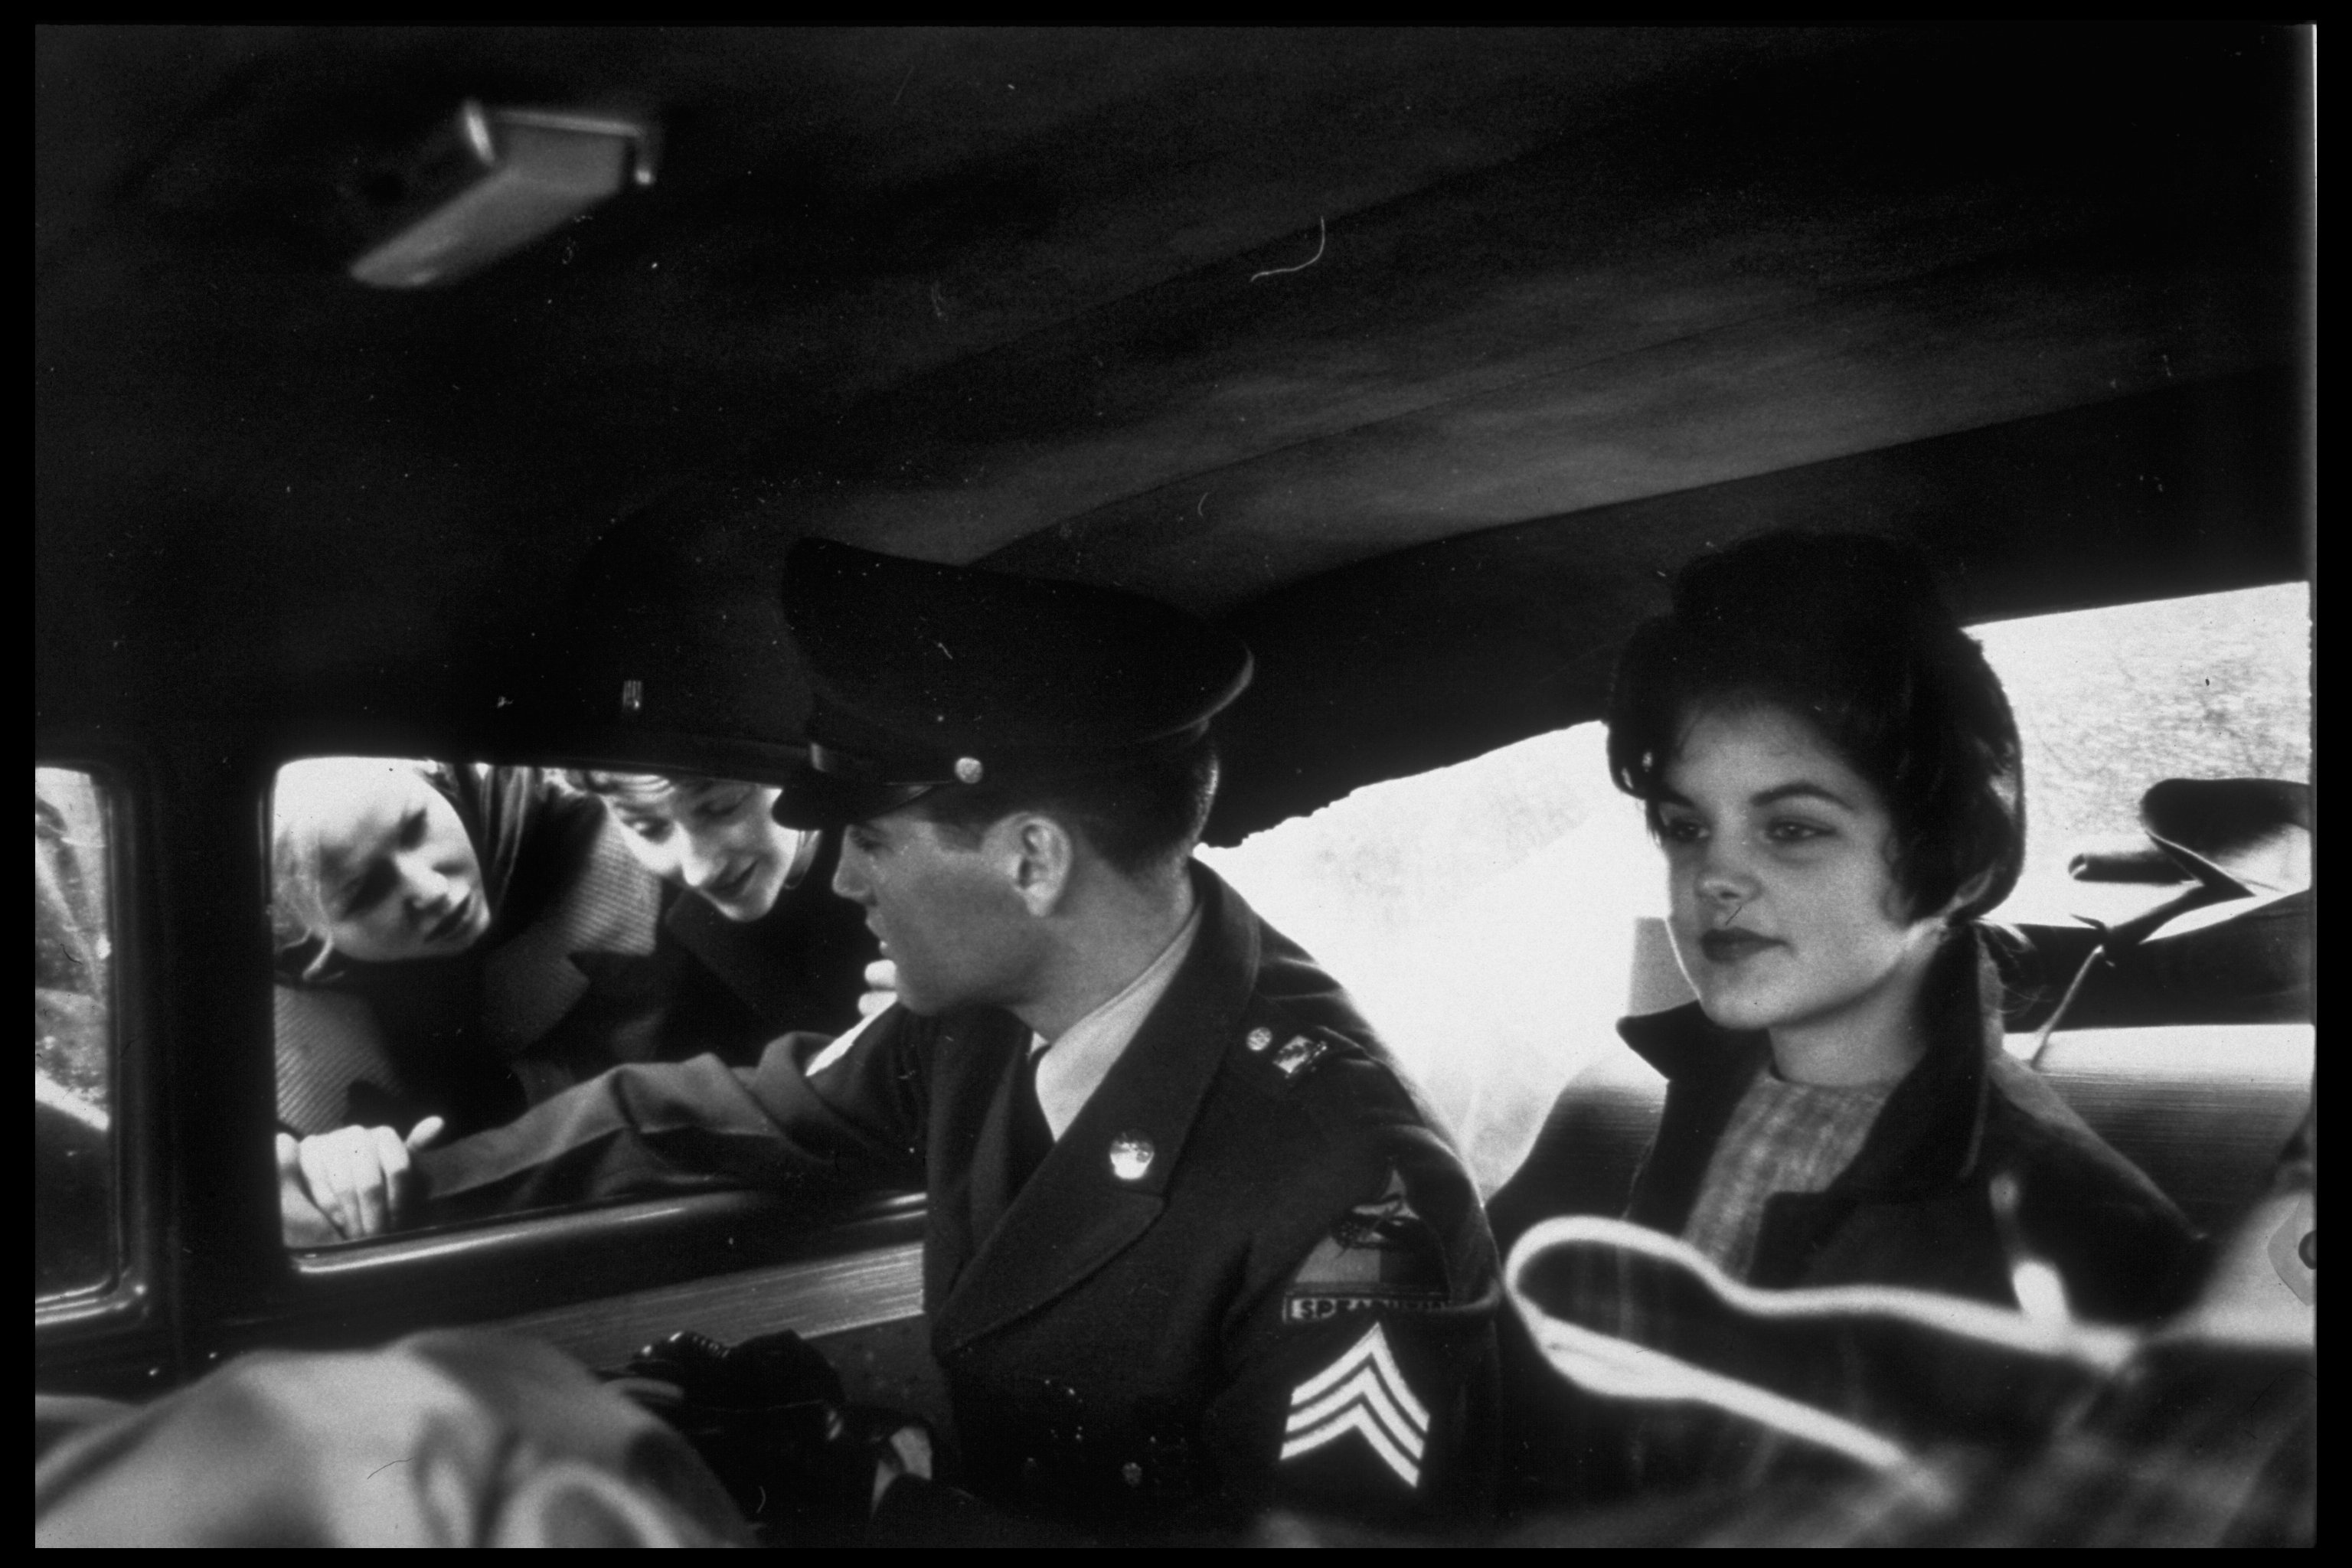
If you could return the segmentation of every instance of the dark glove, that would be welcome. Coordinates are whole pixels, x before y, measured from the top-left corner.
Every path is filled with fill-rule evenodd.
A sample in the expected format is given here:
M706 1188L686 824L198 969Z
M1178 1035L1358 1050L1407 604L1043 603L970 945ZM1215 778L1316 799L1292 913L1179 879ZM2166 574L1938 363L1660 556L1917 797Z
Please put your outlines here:
M683 1331L641 1351L627 1370L629 1391L665 1416L694 1444L750 1520L782 1539L803 1543L838 1543L857 1540L871 1513L882 1476L927 1471L930 1436L919 1421L889 1412L849 1405L839 1376L822 1354L788 1330L730 1346L698 1333Z

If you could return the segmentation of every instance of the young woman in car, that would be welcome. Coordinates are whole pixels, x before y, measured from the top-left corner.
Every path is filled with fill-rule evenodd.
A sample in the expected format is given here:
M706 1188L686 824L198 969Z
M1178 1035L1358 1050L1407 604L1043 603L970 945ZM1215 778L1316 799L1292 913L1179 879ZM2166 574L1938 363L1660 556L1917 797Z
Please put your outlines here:
M1668 866L1672 942L1698 1002L1621 1026L1628 1042L1669 1080L1663 1120L1633 1187L1627 1217L1679 1235L1738 1278L1766 1288L1881 1282L2007 1302L2050 1265L2073 1312L2101 1320L2144 1319L2172 1304L2194 1237L2187 1218L2146 1176L2092 1132L2032 1070L2003 1052L1997 942L1979 921L2013 886L2021 862L2025 816L2018 731L1997 678L1944 606L1925 560L1910 548L1872 537L1776 533L1693 562L1675 584L1672 613L1639 627L1622 658L1609 712L1609 760L1619 786L1642 800Z

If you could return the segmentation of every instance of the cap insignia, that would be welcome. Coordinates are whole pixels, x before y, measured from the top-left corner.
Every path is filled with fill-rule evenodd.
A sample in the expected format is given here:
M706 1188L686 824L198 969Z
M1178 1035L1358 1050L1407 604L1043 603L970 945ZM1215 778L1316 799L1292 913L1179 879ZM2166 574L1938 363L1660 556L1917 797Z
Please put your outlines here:
M977 784L982 780L984 771L982 764L977 758L964 757L957 760L953 769L955 776L960 782L968 784Z
M1254 1053L1263 1053L1272 1043L1272 1030L1264 1026L1252 1028L1245 1039L1246 1047Z

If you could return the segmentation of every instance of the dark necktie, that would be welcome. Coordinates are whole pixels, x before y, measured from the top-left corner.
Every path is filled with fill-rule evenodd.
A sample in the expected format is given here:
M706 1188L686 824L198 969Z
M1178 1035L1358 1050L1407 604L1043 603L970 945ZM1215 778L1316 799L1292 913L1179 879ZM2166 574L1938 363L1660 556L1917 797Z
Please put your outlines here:
M1055 1139L1036 1093L1036 1069L1044 1050L1025 1051L1016 1071L1013 1092L1012 1119L1007 1198L1019 1191L1050 1152Z

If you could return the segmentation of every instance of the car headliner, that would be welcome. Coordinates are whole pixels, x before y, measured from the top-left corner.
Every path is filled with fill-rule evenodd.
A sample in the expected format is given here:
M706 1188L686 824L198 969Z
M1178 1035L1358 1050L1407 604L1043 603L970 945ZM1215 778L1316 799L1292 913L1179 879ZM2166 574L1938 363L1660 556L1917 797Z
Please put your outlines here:
M1689 552L1759 527L1795 521L1895 528L1929 546L1975 618L2290 580L2307 570L2312 234L2309 35L2299 28L2095 28L1439 31L37 28L37 725L45 731L125 725L232 746L304 712L368 714L453 734L483 721L609 531L818 532L885 550L1128 584L1230 619L1259 650L1260 681L1233 715L1221 837L1598 710L1615 647ZM635 109L662 127L660 177L476 278L442 289L370 291L341 269L383 217L379 174L469 94L494 103Z

